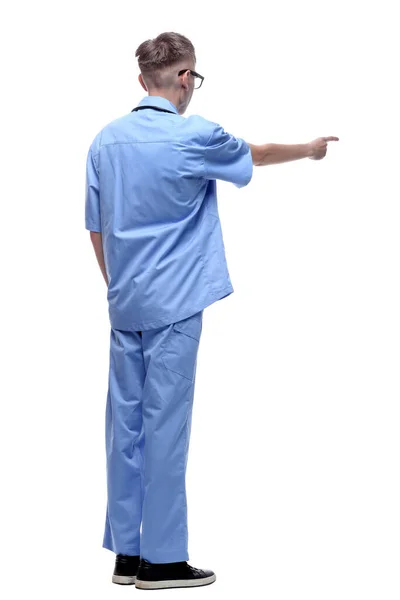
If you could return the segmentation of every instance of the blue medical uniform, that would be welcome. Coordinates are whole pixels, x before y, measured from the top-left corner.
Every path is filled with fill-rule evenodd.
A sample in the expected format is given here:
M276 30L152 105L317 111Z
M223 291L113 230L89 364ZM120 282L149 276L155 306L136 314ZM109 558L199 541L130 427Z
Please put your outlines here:
M101 232L108 283L107 295L110 325L110 352L109 381L106 408L107 503L103 547L118 553L141 556L154 563L174 562L188 560L188 538L185 482L198 351L204 308L234 292L228 271L217 203L216 180L228 181L240 188L248 184L254 172L250 146L242 139L229 134L218 124L196 115L182 117L173 103L161 96L145 96L137 106L146 108L131 112L107 124L94 138L87 155L86 174L85 225L87 230Z

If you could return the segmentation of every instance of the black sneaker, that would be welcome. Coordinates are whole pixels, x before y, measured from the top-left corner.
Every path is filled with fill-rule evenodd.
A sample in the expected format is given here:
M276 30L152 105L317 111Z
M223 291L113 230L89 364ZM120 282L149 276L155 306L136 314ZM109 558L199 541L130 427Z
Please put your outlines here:
M150 589L173 588L201 586L212 584L216 579L216 574L210 570L203 570L192 567L185 561L169 563L152 563L142 558L137 573L135 587L139 589Z
M140 556L132 556L121 554L117 554L116 556L114 572L112 576L112 582L119 584L131 585L135 583L136 579L136 574L139 566L140 560Z

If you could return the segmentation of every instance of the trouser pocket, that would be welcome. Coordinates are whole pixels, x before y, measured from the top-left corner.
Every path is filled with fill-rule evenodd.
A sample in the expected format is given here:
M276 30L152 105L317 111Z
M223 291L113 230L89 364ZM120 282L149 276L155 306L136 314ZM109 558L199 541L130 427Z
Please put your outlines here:
M202 328L202 311L187 318L172 324L167 334L163 347L161 356L164 366L170 371L193 382L194 381L196 364L199 344Z

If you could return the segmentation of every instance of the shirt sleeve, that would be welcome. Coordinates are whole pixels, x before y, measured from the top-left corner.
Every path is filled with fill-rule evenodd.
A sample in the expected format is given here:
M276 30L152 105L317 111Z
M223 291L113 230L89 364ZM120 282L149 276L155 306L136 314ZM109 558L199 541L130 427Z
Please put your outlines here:
M233 183L239 188L243 187L249 183L252 177L253 171L253 164L250 146L241 138L237 138L226 132L220 125L216 124L206 145L204 153L204 166L206 179L218 179Z
M87 156L86 171L85 207L85 228L92 231L101 232L100 198L99 195L99 177L94 155L93 154L92 148L90 148Z

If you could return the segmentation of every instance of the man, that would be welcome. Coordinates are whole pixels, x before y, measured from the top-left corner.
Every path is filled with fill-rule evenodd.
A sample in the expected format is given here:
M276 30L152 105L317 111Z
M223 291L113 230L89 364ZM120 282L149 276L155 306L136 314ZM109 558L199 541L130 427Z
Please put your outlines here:
M107 295L111 328L109 381L106 409L107 502L103 547L117 553L112 582L123 584L135 584L138 589L150 589L207 585L216 580L214 571L196 569L188 564L188 537L185 481L198 351L204 308L233 292L226 261L217 204L216 179L228 181L240 188L250 183L254 167L305 158L320 159L325 156L328 142L339 138L330 136L306 144L290 145L273 144L253 145L224 131L220 125L196 115L183 118L195 88L200 87L204 78L196 71L195 49L186 37L176 33L165 33L143 43L136 50L140 71L139 82L148 94L132 111L106 125L94 138L87 155L85 218L97 259L108 288Z

